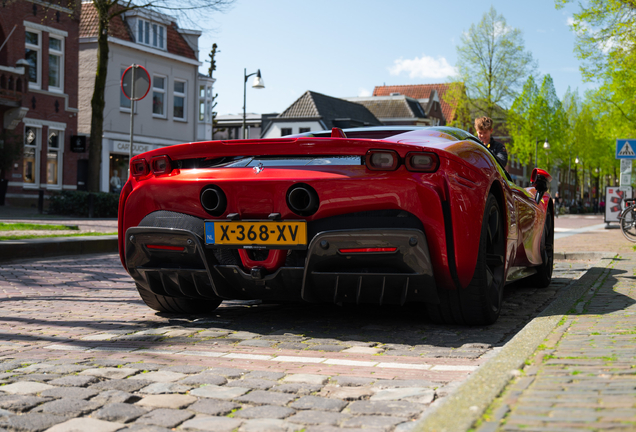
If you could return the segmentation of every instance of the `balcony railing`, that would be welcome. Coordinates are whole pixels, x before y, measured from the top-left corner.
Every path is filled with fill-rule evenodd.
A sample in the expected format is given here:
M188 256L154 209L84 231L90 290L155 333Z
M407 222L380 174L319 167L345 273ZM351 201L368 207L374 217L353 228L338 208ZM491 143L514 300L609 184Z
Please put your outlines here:
M28 83L24 67L12 67L0 65L0 105L11 106L17 107L21 105L23 96L28 90Z

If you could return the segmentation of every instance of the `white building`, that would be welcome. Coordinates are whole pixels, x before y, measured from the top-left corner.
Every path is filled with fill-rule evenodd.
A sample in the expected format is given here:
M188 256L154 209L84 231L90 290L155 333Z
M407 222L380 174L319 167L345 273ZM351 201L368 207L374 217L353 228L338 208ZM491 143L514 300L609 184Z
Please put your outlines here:
M164 146L211 139L212 127L212 99L214 79L200 74L198 70L200 65L198 42L201 31L180 29L172 17L143 9L134 9L111 19L109 30L109 58L105 96L104 125L101 160L100 190L115 192L126 180L129 160L130 118L131 103L121 91L120 80L124 70L134 63L143 66L150 74L151 86L146 97L135 103L134 140L133 153L136 154ZM92 2L84 2L82 7L80 35L79 104L78 128L81 133L90 135L91 105L97 61L97 14Z

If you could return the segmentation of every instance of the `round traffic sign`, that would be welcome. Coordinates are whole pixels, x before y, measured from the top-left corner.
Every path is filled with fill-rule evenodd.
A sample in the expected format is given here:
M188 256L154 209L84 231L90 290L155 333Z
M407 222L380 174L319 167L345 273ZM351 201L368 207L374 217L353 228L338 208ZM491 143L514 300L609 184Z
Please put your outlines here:
M128 99L136 101L144 98L149 91L151 82L149 74L147 70L143 66L134 64L126 69L121 79L121 88L124 94ZM133 76L134 78L134 95L133 92Z

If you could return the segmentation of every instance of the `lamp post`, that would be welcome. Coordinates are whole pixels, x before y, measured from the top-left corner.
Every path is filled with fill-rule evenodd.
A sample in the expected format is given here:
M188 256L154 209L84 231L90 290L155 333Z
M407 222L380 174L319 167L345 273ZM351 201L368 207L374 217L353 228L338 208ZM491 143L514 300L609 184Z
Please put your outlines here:
M538 141L539 141L537 137L536 141L535 150L535 168L539 167L538 166ZM545 149L548 150L550 149L550 145L547 139L547 137L543 145L544 150Z
M246 116L246 83L249 77L253 75L257 75L256 76L251 87L257 89L261 89L265 88L264 82L261 77L260 69L257 70L257 72L249 74L246 73L246 69L244 69L244 94L243 117L243 122L242 131L243 139L247 139Z

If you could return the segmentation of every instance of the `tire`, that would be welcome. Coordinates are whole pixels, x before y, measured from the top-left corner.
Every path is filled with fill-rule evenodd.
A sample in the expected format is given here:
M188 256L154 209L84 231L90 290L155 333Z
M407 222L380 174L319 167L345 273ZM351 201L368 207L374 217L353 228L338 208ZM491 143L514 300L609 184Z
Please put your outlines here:
M548 208L546 214L546 219L544 225L541 241L541 248L542 264L536 267L537 272L533 275L527 278L526 285L539 288L544 288L550 286L553 271L554 253L554 222L550 208Z
M482 225L479 248L475 271L471 282L466 289L447 289L443 288L439 290L440 305L428 305L429 316L434 322L448 324L479 325L493 324L499 318L503 296L506 240L504 230L502 214L498 203L494 195L490 194L487 200Z
M215 310L221 303L222 299L197 299L173 297L154 294L136 283L137 289L144 303L149 307L160 312L180 314L200 314L209 313Z
M626 239L632 242L636 242L636 207L631 206L622 211L619 217L621 231Z

